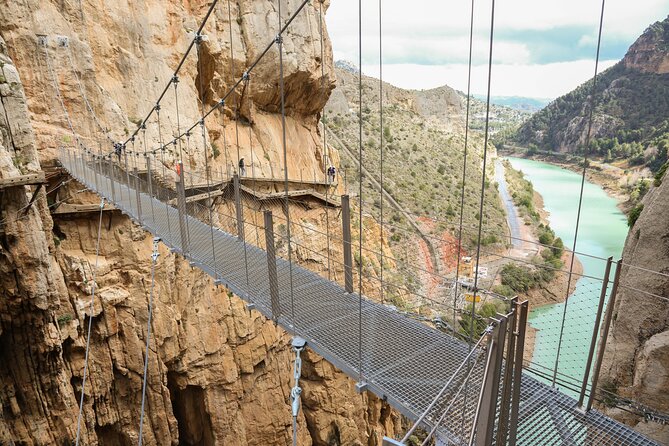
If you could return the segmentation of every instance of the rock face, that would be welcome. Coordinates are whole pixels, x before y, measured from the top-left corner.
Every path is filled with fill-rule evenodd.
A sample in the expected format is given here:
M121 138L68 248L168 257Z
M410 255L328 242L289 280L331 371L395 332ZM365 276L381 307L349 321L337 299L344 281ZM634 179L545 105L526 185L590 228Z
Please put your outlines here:
M87 327L92 317L92 332L81 429L82 445L137 444L142 378L151 283L152 237L116 211L52 219L43 190L25 211L33 192L29 186L0 190L0 444L71 444L76 436L79 399L82 393ZM40 165L54 165L58 147L75 143L66 117L56 96L57 84L72 125L84 144L109 151L108 135L114 142L127 138L150 108L169 78L210 1L148 0L144 2L2 2L0 12L0 97L0 178L40 171ZM226 290L215 287L210 278L162 247L155 269L154 303L143 443L150 445L280 445L291 443L290 394L293 356L289 336ZM178 86L179 125L174 90L169 90L161 107L160 119L147 122L146 143L149 149L200 118L199 97L207 108L213 106L274 37L280 19L270 3L256 0L220 2L204 31L208 38L202 46L200 62L192 55L185 61ZM289 176L323 171L323 156L317 122L334 82L329 39L319 35L319 4L309 2L284 37L286 132ZM220 156L207 159L217 169L230 169L241 155L259 176L278 176L284 170L280 98L277 92L278 55L275 45L253 71L244 95L239 89L207 121L209 149L219 148ZM309 350L304 356L302 407L298 421L298 444L331 445L379 445L383 434L393 434L400 429L399 415L371 394L356 395L353 381ZM71 181L59 187L59 197L95 204L100 199ZM185 157L188 168L201 168L205 157L203 141L194 135ZM282 21L296 10L298 1L283 1ZM89 306L94 279L97 288L93 307ZM165 154L169 165L177 156L177 150ZM38 34L46 36L46 49L40 45ZM311 216L317 228L323 216ZM99 258L96 249L100 222Z
M669 326L669 302L656 296L669 296L669 221L667 217L669 210L669 181L666 176L660 186L652 189L644 199L644 210L630 231L623 252L625 266L621 272L621 280L602 369L601 384L604 388L664 413L669 412ZM655 423L645 423L637 417L622 411L613 411L612 415L622 419L654 437L663 444L669 444L669 428ZM648 268L661 274L653 273L637 267Z

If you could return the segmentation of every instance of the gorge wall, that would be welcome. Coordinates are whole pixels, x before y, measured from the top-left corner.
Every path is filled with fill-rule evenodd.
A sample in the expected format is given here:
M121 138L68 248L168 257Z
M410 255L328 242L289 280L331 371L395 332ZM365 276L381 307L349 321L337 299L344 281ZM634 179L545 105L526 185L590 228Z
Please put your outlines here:
M607 342L600 381L603 389L633 400L664 413L669 412L669 302L659 296L669 296L669 221L666 217L669 212L669 181L666 176L659 186L652 189L643 200L644 208L628 235L623 254L624 264L629 265L622 268L617 300L615 304L610 334ZM636 416L620 409L608 409L609 413L653 437L663 444L669 444L669 427L658 423L644 423Z
M136 444L138 436L143 360L151 280L151 236L115 210L103 213L99 259L95 268L99 213L53 218L43 189L30 208L31 187L0 190L0 443L41 444L69 444L74 438L82 386L88 317L93 323L82 429L84 445ZM124 140L151 107L172 73L210 2L165 0L106 2L99 0L65 1L0 0L0 115L0 178L7 178L57 165L57 148L75 144L66 119L55 96L57 83L75 130L85 144L106 151L111 149L83 99L78 78L95 114L114 141ZM144 444L237 445L288 445L291 435L290 400L293 355L289 336L224 289L215 287L209 277L161 246L156 272ZM206 28L200 63L191 55L183 67L178 88L181 127L199 120L199 97L211 108L274 37L280 21L273 3L258 0L220 2ZM288 167L290 177L323 173L324 157L318 126L319 114L334 85L331 50L327 34L319 35L319 3L308 3L284 37L284 60ZM254 71L244 96L237 92L206 121L211 149L218 147L221 154L208 160L219 170L235 167L238 151L259 176L282 176L282 130L278 91L278 54L274 46ZM400 430L400 416L371 394L357 395L353 382L317 355L307 351L303 368L303 407L298 422L299 443L321 445L378 445L382 435ZM176 133L176 100L171 90L161 105L161 122L150 121L145 132L148 148ZM59 188L59 198L79 203L99 203L99 199L72 180ZM193 134L186 168L201 169L205 151L203 141ZM283 21L298 7L298 1L283 1ZM94 275L97 295L92 313L88 308ZM177 157L175 151L166 153L168 166ZM67 36L67 46L60 45L58 36ZM46 49L40 45L40 35L46 36Z

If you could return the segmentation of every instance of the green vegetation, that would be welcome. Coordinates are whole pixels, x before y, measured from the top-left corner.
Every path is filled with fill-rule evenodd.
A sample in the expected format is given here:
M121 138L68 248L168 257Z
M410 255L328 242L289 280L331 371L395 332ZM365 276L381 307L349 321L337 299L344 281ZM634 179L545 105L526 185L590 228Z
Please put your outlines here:
M505 167L505 178L509 186L509 188L514 204L519 208L521 216L526 217L533 222L539 222L540 217L534 206L534 191L532 183L528 180L524 178L524 174L520 171L515 170L508 161L504 161Z
M505 313L507 310L506 303L499 301L493 301L491 302L483 302L482 304L475 307L474 328L473 338L474 337L478 338L489 324L488 318L495 316L498 313ZM472 326L472 311L473 307L470 303L464 310L459 321L460 325L460 333L466 336L469 336Z
M628 226L631 228L635 223L643 210L644 206L643 204L638 204L638 205L631 209L628 215Z
M65 314L63 315L62 315L57 318L57 322L59 326L59 327L63 327L65 325L73 319L73 316L70 314Z
M378 105L378 80L363 76L363 163L375 179L380 181L380 138L384 139L384 188L410 213L435 219L425 230L441 238L445 232L456 234L459 224L463 161L464 135L447 131L406 104L401 98L395 102L391 100L384 103L384 121L381 127ZM334 105L326 107L325 116L328 127L353 153L356 159L359 142L359 117L357 111L358 90L356 82L349 82L351 73L338 69L337 74L343 80L337 87L348 99L347 104L352 110L343 111ZM470 154L467 161L467 177L465 186L464 225L469 228L478 225L481 176L481 157L482 137L477 133L470 133ZM485 236L483 245L500 245L506 234L503 208L489 180L482 218ZM389 206L385 206L385 220L389 226L391 247L397 256L415 241L404 232L415 233L414 229ZM356 161L341 149L341 177L351 190L357 190L357 184L360 180ZM363 178L364 210L378 218L380 195L378 189ZM464 239L465 249L475 245L475 234L467 233ZM488 177L493 178L493 163L489 163ZM335 140L328 138L335 148L339 148Z
M654 178L654 185L655 187L659 187L661 185L663 176L664 176L669 166L669 161L668 161L661 167L655 175Z
M221 152L220 151L219 147L214 143L212 143L212 154L214 159L217 159L220 155ZM267 156L266 154L265 156Z

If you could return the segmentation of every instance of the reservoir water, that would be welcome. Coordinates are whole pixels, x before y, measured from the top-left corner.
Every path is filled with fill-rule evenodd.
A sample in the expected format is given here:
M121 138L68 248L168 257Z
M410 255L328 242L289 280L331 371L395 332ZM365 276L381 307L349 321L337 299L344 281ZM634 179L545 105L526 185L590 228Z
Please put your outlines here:
M607 195L600 186L585 181L582 209L576 248L576 252L590 255L577 254L577 258L583 264L583 275L599 278L603 277L606 265L605 258L613 256L615 261L621 255L628 229L625 216L617 207L616 200ZM573 276L573 280L577 280L575 291L569 296L560 352L557 381L559 386L568 392L575 382L580 387L588 352L602 281L585 277ZM521 170L543 197L545 210L550 213L548 220L551 227L570 250L573 244L581 182L581 175L546 163L525 159L508 157L514 169ZM552 377L560 335L565 302L531 309L529 324L537 330L533 358L533 368ZM569 264L562 268L569 270ZM564 288L560 293L567 293Z

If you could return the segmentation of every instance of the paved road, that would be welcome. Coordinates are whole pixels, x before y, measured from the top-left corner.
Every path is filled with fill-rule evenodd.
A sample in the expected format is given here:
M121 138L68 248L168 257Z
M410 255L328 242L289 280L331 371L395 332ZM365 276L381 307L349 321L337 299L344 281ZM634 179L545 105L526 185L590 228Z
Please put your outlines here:
M505 169L501 159L496 159L495 179L499 185L499 192L506 211L507 219L507 224L510 230L511 236L511 241L513 248L521 248L522 244L521 238L520 219L518 213L508 189L505 177Z

